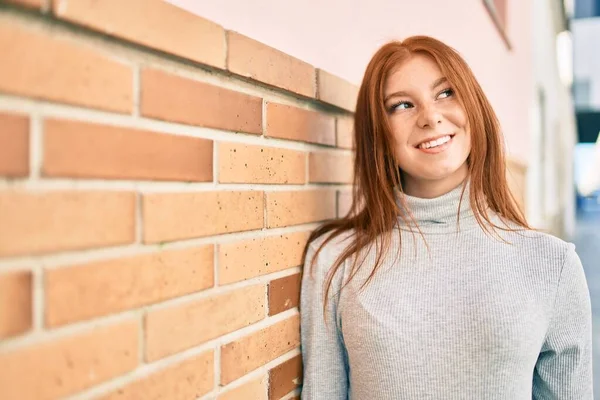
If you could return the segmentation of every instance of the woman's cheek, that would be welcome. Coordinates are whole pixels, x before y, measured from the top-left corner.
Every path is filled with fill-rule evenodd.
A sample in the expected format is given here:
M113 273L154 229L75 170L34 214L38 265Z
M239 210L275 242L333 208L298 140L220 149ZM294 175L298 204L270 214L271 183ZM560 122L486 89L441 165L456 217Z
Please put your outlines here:
M453 124L462 129L466 129L468 121L467 116L465 112L462 107L458 104L453 104L451 108L448 111L448 118Z

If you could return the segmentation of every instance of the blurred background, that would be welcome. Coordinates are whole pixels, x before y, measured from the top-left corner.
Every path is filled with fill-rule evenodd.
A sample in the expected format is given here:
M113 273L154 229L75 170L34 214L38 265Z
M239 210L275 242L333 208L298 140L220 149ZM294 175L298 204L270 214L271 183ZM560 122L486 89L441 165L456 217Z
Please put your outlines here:
M301 252L310 231L322 220L343 216L348 210L352 177L352 120L357 93L366 65L376 49L387 41L421 34L433 36L454 47L467 60L497 113L505 136L509 182L531 225L576 244L587 275L593 306L596 393L600 385L600 0L369 0L307 0L296 2L273 0L0 0L0 400L50 399L293 399L299 396L302 370L299 347L298 305Z
M571 89L574 100L577 129L577 142L574 149L574 172L576 187L576 230L573 238L585 269L592 298L592 308L594 316L594 361L596 396L600 396L597 392L600 385L600 276L599 272L600 268L600 68L600 0L575 0L570 13L570 31L573 53L573 73Z

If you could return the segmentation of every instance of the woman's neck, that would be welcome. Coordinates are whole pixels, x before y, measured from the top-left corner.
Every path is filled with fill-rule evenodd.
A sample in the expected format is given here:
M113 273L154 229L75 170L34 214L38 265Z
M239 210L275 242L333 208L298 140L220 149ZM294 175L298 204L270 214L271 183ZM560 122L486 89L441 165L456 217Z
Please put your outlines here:
M451 175L439 180L416 179L408 175L403 176L403 190L407 195L420 198L431 199L441 196L451 191L461 184L467 177L468 172L466 164Z
M467 180L459 183L455 187L443 194L434 198L418 197L398 192L398 204L404 217L399 220L401 228L413 231L416 227L423 232L436 233L446 233L457 232L457 228L464 229L470 229L477 226L477 221L470 203L470 182Z

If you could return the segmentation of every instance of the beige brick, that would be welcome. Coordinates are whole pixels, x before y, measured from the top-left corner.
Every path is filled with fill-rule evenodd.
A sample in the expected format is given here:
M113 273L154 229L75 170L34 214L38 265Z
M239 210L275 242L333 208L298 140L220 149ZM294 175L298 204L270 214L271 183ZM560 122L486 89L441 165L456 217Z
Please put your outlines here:
M293 275L274 280L270 282L268 287L269 307L269 316L272 316L292 308L298 307L300 294L300 290L301 274L295 274Z
M152 243L201 237L225 233L245 231L262 228L264 223L264 209L263 191L213 191L211 192L185 193L153 193L144 195L143 202L144 237L145 243Z
M311 152L309 156L309 182L314 183L344 183L351 184L353 180L353 155L345 153L321 152Z
M228 31L228 69L234 73L309 97L315 98L315 67L273 48L235 32Z
M240 143L219 143L219 182L224 183L250 183L281 184L306 184L306 152L269 147L247 145Z
M353 195L351 190L345 190L341 191L338 191L337 198L337 217L340 218L345 217L350 211L352 200Z
M267 382L268 376L264 376L244 384L234 389L225 392L217 397L217 400L267 400Z
M257 134L262 134L262 99L216 86L169 74L158 70L144 69L141 76L141 115L162 120L225 130Z
M322 101L339 107L346 110L354 112L355 111L359 88L347 81L339 77L319 69L317 71L317 81L318 85L317 94L318 99Z
M30 8L37 8L37 9L41 8L45 4L47 0L3 0L4 2L9 4L13 4Z
M29 118L23 115L0 113L0 176L15 177L23 177L29 175Z
M165 251L152 254L98 262L50 270L46 271L46 322L50 327L96 316L104 315L141 306L206 289L213 286L214 281L213 262L213 245L189 249Z
M288 226L320 221L335 218L336 212L336 196L334 191L328 190L307 190L303 191L289 191L267 192L266 197L267 221L267 227L271 228Z
M0 52L3 60L0 64L0 91L20 96L24 96L112 111L127 113L132 111L133 76L131 67L118 62L88 46L67 41L47 32L29 30L13 22L4 21L0 26Z
M44 124L44 139L43 172L44 176L85 178L167 180L190 181L213 181L213 145L211 140L202 139L106 125L64 120L47 120Z
M267 122L265 136L335 146L335 120L332 116L319 112L301 109L296 107L272 103L267 103Z
M265 285L254 285L208 298L151 311L147 314L146 321L147 349L146 358L151 361L191 348L218 337L250 325L264 318L266 314L265 293Z
M275 367L269 371L269 400L278 400L289 393L300 385L302 381L302 360L301 355L298 355Z
M218 255L219 275L219 284L223 285L283 270L301 265L303 250L309 235L307 231L281 235L277 235L261 238L257 238L219 245Z
M145 378L138 380L97 400L156 400L182 400L195 399L211 391L214 384L214 354L212 350L187 359L175 365L169 366L158 371Z
M225 65L225 31L221 26L168 3L164 1L152 0L105 0L101 1L93 0L53 0L53 6L55 15L61 18L101 32L195 61L224 69Z
M0 340L9 337L21 334L31 329L32 325L32 276L30 271L19 271L17 272L7 273L0 275Z
M345 116L341 117L336 117L336 143L337 147L349 149L354 149L354 118L351 116Z
M135 240L135 194L126 192L72 191L31 192L8 190L0 193L0 256L36 254L68 250L86 249L131 243Z
M299 317L296 315L294 316L246 336L236 341L227 344L221 347L221 384L225 385L229 383L284 354L298 346L300 342Z
M3 400L48 399L61 398L123 374L134 369L138 363L138 321L131 321L115 325L97 328L87 332L60 338L10 352L0 353L0 385Z

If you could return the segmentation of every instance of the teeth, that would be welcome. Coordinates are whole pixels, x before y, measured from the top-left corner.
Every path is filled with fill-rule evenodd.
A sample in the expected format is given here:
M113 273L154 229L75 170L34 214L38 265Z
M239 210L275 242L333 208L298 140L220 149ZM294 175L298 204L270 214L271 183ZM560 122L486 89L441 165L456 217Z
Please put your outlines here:
M423 143L418 146L419 148L426 149L438 146L443 144L447 142L452 138L448 135L428 142Z

